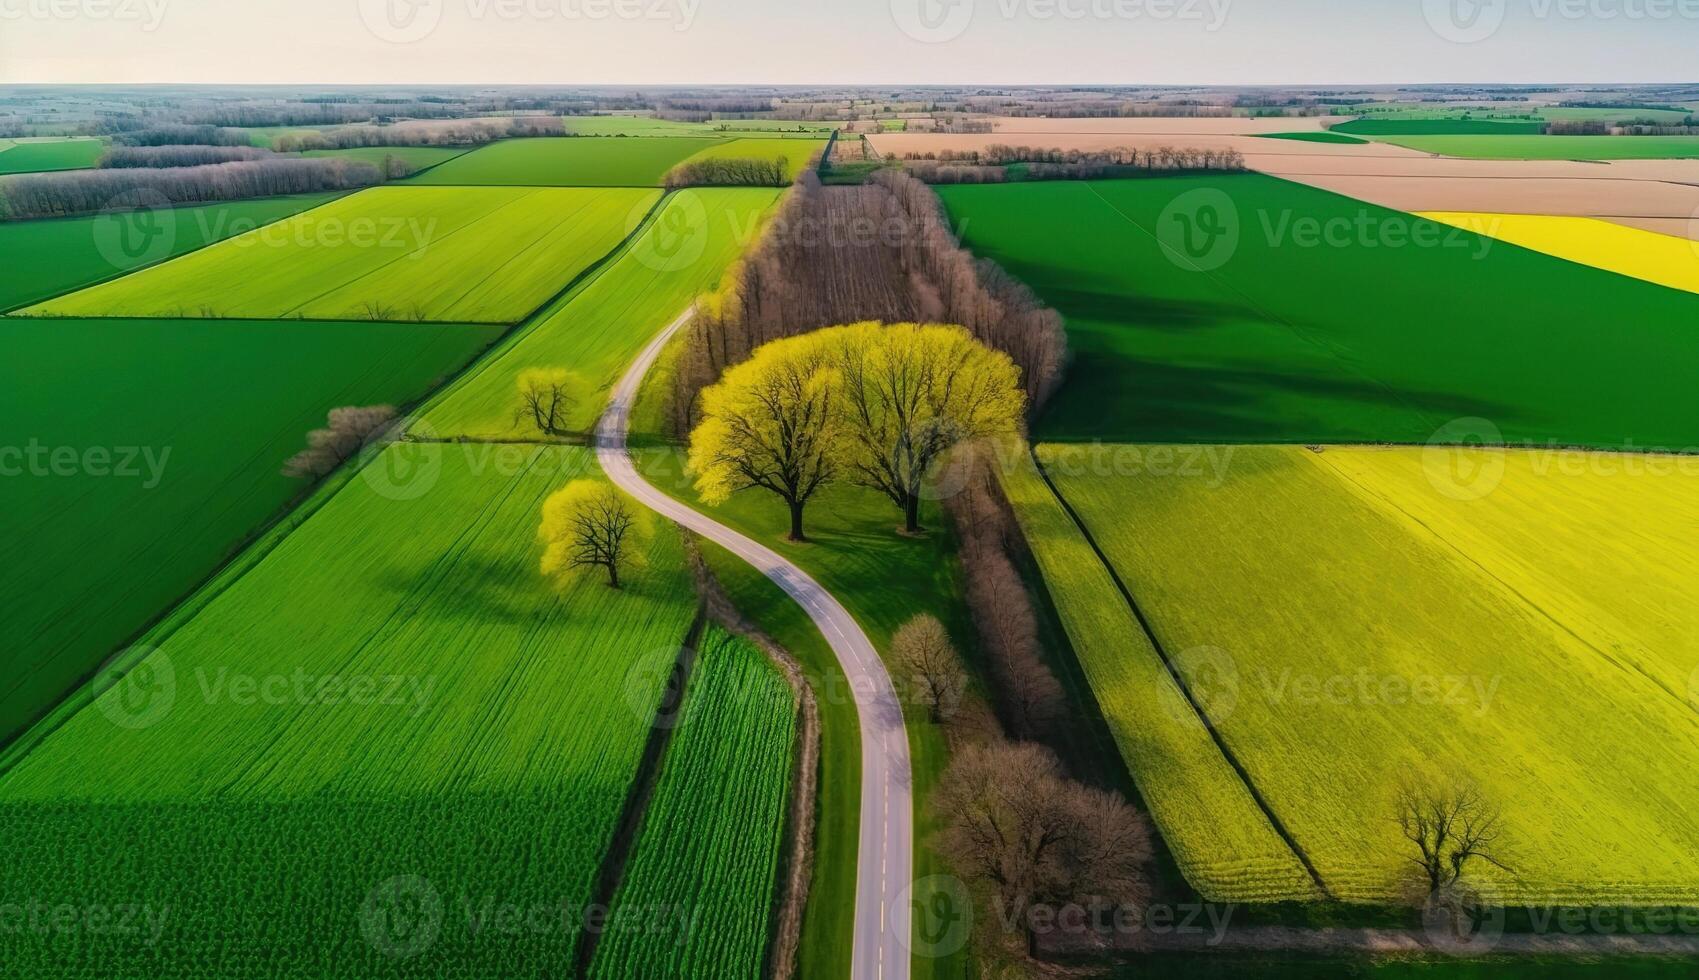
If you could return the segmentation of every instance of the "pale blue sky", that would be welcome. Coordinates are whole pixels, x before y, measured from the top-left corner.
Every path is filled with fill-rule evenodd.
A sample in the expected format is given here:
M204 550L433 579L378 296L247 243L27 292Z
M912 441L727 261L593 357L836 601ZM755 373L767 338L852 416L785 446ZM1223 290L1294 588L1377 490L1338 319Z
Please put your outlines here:
M1489 0L1478 7L1470 0L587 0L0 0L0 82L627 83L1078 83L1355 84L1437 81L1676 81L1699 75L1699 0Z

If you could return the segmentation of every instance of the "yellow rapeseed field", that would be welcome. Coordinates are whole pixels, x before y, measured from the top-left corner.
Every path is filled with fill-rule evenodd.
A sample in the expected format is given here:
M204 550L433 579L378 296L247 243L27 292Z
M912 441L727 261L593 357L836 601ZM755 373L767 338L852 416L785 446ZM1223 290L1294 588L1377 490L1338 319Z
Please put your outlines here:
M1420 216L1553 256L1689 292L1699 292L1699 242L1586 217L1460 212L1419 212Z

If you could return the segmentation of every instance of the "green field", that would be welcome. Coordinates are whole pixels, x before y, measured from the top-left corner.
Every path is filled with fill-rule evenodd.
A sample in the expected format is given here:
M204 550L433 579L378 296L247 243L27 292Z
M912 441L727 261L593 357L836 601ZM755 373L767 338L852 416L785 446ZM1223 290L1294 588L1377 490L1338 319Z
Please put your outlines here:
M1329 130L1285 133L1257 134L1263 138L1321 143L1358 145L1365 144L1371 141Z
M697 188L672 193L651 223L629 247L594 277L532 324L498 355L487 359L427 410L423 422L438 434L500 439L533 434L516 422L518 373L532 367L568 367L580 387L568 421L573 429L588 429L605 405L605 395L637 352L661 329L686 310L697 296L711 289L728 266L754 241L763 215L778 197L778 190L751 188Z
M79 678L227 559L238 545L302 490L302 481L281 476L282 465L337 405L411 402L493 340L494 331L482 327L328 323L254 323L53 319L0 321L0 409L26 453L33 444L66 458L3 459L8 475L0 478L0 616L9 626L8 678L0 691L0 742L48 708ZM121 476L125 456L135 473Z
M434 166L468 152L467 148L459 147L357 147L348 149L307 151L300 155L307 157L326 157L356 160L381 165L387 157L403 161L414 171Z
M1649 108L1556 107L1541 109L1540 115L1551 120L1600 120L1610 122L1624 122L1641 119L1650 119L1661 125L1678 125L1694 114L1692 110Z
M788 138L741 138L710 147L690 157L686 163L698 160L722 158L748 158L764 160L784 159L788 163L787 180L792 180L803 169L825 148L826 141L822 139Z
M692 155L720 144L720 140L710 137L585 137L577 138L543 138L504 140L478 149L409 180L418 185L507 185L613 187L658 187L668 169Z
M1041 446L1046 469L1136 601L1238 765L1335 897L1366 902L1396 898L1406 854L1393 821L1392 795L1400 776L1473 782L1504 813L1503 850L1516 875L1477 869L1507 903L1692 904L1699 895L1699 856L1675 843L1699 834L1699 800L1685 774L1699 763L1699 722L1668 650L1639 651L1641 635L1599 629L1603 611L1625 612L1612 592L1542 564L1545 580L1517 573L1490 533L1475 534L1472 510L1448 526L1432 524L1432 510L1456 506L1431 470L1424 480L1422 451L1234 447L1227 466L1190 475L1156 463L1173 446L1105 447L1121 462L1104 469L1100 449ZM1099 683L1141 668L1126 656L1130 627L1108 631L1126 600L1089 564L1082 540L1030 484L1018 493L1022 518L1105 712L1159 822L1185 867L1189 853L1262 861L1265 848L1245 849L1229 837L1254 822L1245 812L1163 795L1225 793L1233 776L1217 759L1165 750L1157 733L1187 707L1169 698L1167 719L1140 702L1139 683ZM1654 486L1641 477L1556 476L1522 463L1509 466L1493 506L1503 527L1539 527L1538 539L1567 541L1574 552L1606 550L1635 565L1640 583L1686 581L1685 544L1671 522L1699 513L1699 481L1678 477ZM1546 481L1615 481L1592 495L1612 502L1611 534L1566 524L1577 489ZM1263 898L1267 877L1252 864L1243 892L1212 865L1202 890L1225 900ZM1624 745L1654 745L1654 752L1624 752ZM1457 469L1470 473L1483 462L1468 458Z
M276 971L315 977L559 976L581 937L582 913L633 782L669 667L696 613L676 534L663 528L621 592L588 575L561 592L538 575L535 536L541 500L566 481L594 469L586 450L531 447L392 447L199 612L153 642L158 649L126 678L69 719L0 779L0 842L13 857L0 872L0 890L12 895L93 896L169 909L159 943L140 948L136 937L103 933L73 946L31 934L9 940L8 964L29 975L229 976Z
M1371 118L1353 120L1336 125L1329 131L1362 136L1505 135L1537 135L1543 133L1546 123L1535 120L1453 119Z
M387 187L366 190L303 214L126 277L24 310L25 314L47 316L180 316L392 320L509 323L521 320L615 247L635 226L659 195L651 191L611 189Z
M1381 137L1380 141L1442 156L1483 159L1580 160L1596 161L1638 159L1699 159L1699 136L1396 136Z
M141 267L253 229L334 200L335 194L314 194L134 212L127 215L107 215L0 223L0 264L9 274L0 284L0 312L41 301L135 270Z
M1344 197L1257 174L938 188L967 244L1022 279L1065 316L1075 357L1069 379L1036 426L1040 439L1250 443L1425 442L1454 418L1485 418L1508 441L1644 448L1699 445L1699 435L1681 394L1699 370L1699 358L1684 327L1699 317L1699 297L1499 243ZM1219 234L1186 241L1187 222L1208 222Z
M758 649L711 626L701 641L677 730L662 763L658 783L646 809L639 838L609 912L614 923L630 914L630 928L612 927L600 940L589 976L598 980L667 976L759 979L767 949L785 826L795 743L797 710L791 688ZM645 911L662 907L693 914L695 927L659 933L645 930Z
M105 150L105 140L89 138L63 139L33 139L0 140L0 175L47 171L60 171L93 167Z

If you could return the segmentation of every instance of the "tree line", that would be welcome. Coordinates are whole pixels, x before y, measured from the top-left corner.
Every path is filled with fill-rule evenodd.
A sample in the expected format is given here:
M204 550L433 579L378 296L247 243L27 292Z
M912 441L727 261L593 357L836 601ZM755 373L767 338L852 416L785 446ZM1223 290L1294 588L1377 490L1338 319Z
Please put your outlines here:
M132 209L140 205L197 203L358 188L380 184L385 176L378 166L364 162L331 158L273 158L186 167L100 169L21 175L0 182L0 217L19 219L73 215Z
M116 145L109 148L95 165L102 169L193 167L219 163L265 159L275 156L272 152L258 147L234 145L162 145L128 146Z
M683 335L667 401L667 421L675 437L686 437L699 421L698 396L727 370L768 342L829 326L866 320L960 324L977 340L1009 356L1019 369L1028 405L1041 407L1059 383L1068 355L1061 317L989 260L978 259L961 247L944 219L936 197L923 183L899 173L880 173L866 186L823 187L813 171L804 171L757 243L723 278L720 290L701 299Z
M205 125L172 124L155 126L121 133L113 137L113 144L136 146L197 145L216 146L251 146L251 136L244 130Z

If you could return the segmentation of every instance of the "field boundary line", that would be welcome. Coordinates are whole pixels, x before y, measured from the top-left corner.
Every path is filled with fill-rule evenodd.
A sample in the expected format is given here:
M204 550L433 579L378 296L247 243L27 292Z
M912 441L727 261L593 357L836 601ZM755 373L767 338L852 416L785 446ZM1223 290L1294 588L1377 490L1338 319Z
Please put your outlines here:
M495 364L535 327L570 302L579 291L586 288L628 253L641 234L655 221L672 192L663 191L654 204L627 236L602 257L587 267L527 316L512 324L488 345L483 352L421 401L409 414L410 424L435 410L464 385ZM444 442L498 442L503 440L447 439L431 439Z
M1196 699L1146 614L1113 564L1093 536L1082 518L1058 488L1043 465L1034 447L1029 446L1029 454L1038 473L1098 559L1137 620L1168 673L1226 761L1233 769L1273 829L1307 871L1323 898L1330 901L1336 900L1316 867L1257 787L1248 770L1233 752Z
M612 909L631 856L638 844L651 802L660 782L661 771L678 726L661 722L661 717L670 710L675 718L680 716L689 700L701 640L709 620L704 601L699 599L696 615L681 642L670 673L677 681L663 686L656 719L651 725L631 788L627 794L607 848L603 854L590 898L593 907ZM601 935L600 930L584 929L576 948L573 976L584 977L588 975ZM668 698L676 690L676 697Z

